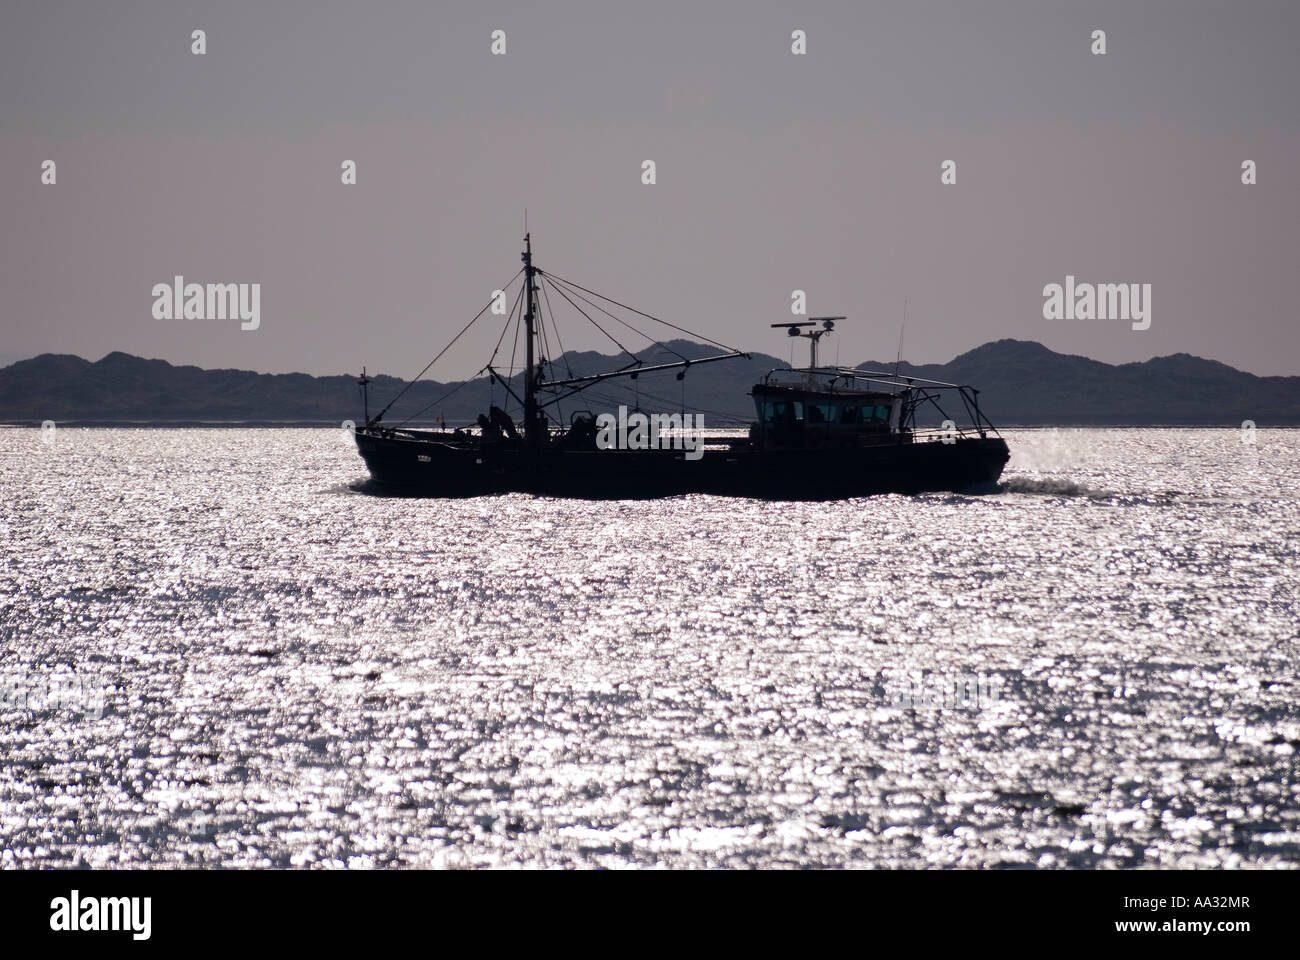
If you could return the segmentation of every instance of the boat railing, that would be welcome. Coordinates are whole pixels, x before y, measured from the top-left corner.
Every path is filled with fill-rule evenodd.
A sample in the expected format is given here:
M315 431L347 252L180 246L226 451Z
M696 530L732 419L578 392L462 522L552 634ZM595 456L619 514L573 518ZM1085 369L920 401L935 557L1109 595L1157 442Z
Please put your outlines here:
M930 380L926 386L914 386L907 392L900 422L901 427L912 431L915 436L927 436L935 432L943 439L966 436L966 430L960 423L969 424L972 431L982 439L989 435L1000 436L997 430L984 414L979 405L978 398L979 391L969 385L939 384ZM943 425L937 430L916 430L917 411L931 406L943 418ZM961 402L966 417L963 422L951 415L941 400L955 393Z
M903 397L903 407L899 421L899 432L909 432L916 439L944 439L954 436L964 438L972 433L983 439L989 434L1000 435L979 406L977 389L972 386L912 376L901 376L881 372L838 367L805 368L779 367L770 370L762 379L763 385L787 386L771 378L780 374L795 374L831 377L827 387L833 387L835 380L842 379L847 383L861 381L865 384L885 386ZM940 427L934 430L916 428L917 411L933 406L945 423L953 423L951 428ZM965 416L964 422L950 415L942 400L954 394L960 400ZM788 385L797 389L797 383Z

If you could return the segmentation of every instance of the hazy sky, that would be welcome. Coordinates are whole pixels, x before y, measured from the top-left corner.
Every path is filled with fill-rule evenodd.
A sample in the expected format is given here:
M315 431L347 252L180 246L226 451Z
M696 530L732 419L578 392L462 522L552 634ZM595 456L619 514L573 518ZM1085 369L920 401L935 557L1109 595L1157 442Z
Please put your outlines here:
M518 268L525 205L539 266L739 347L786 356L789 344L767 325L790 318L791 290L807 290L809 312L849 314L824 359L893 358L905 298L909 301L905 359L939 362L991 339L1015 337L1117 363L1185 350L1262 374L1300 374L1300 242L1300 2L1094 2L568 2L5 2L0 18L1 363L47 351L97 358L114 349L181 363L271 371L416 373ZM193 282L261 283L261 329L246 333L235 320L155 320L151 288L178 274ZM1151 283L1151 329L1135 332L1127 320L1044 320L1043 287L1069 275L1094 283ZM494 320L430 373L443 381L478 370L501 329ZM607 347L598 333L572 324L563 330L566 347ZM807 55L791 54L792 30L807 31ZM342 161L357 162L357 185L340 183ZM490 54L492 30L506 31L506 55ZM1258 184L1241 184L1242 161L1256 161ZM206 55L191 54L192 30L206 30ZM1106 55L1091 54L1093 29L1106 30ZM942 161L956 162L956 184L940 184ZM57 183L41 184L42 161L56 161ZM656 161L657 184L640 182L645 159Z

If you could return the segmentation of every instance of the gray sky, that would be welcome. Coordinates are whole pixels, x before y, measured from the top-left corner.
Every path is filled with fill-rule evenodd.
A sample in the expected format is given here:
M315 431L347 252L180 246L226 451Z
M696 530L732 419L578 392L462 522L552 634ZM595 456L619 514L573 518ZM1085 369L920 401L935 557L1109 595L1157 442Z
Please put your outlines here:
M359 369L412 376L516 270L526 205L539 266L736 346L786 356L789 344L767 325L790 318L790 291L807 290L809 312L849 314L824 359L892 359L907 298L906 360L940 362L988 340L1011 336L1117 363L1185 350L1261 374L1300 374L1300 326L1295 293L1300 215L1300 4L1288 2L842 2L467 3L389 2L7 2L0 17L0 289L4 290L0 363L50 350L97 358L113 349L200 366L327 374ZM1070 274L1082 281L1152 283L1152 328L1137 333L1126 320L1044 320L1042 288ZM151 288L178 274L193 282L260 282L261 329L244 333L236 320L154 320ZM501 329L494 320L430 372L444 381L480 368ZM562 330L567 347L608 347L580 318ZM507 55L490 55L490 32L506 31ZM807 31L808 55L791 55L793 29ZM358 163L358 185L339 183L344 159ZM1092 30L1107 31L1107 55L1090 54ZM191 30L206 30L207 54L191 55ZM957 184L940 185L940 162L956 161ZM1241 162L1255 160L1259 183L1241 185ZM57 184L41 185L41 161L57 162ZM644 159L657 162L657 184L640 183Z

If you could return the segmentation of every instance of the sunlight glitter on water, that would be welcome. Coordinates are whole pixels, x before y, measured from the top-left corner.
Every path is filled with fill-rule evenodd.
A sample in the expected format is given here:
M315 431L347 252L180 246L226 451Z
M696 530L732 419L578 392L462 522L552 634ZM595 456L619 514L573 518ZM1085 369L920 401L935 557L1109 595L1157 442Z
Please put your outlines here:
M606 504L512 496L454 502L369 496L357 454L331 430L61 430L48 447L34 430L3 430L0 582L0 853L6 866L624 866L1280 866L1300 861L1296 597L1300 504L1293 489L1300 431L1260 430L1252 447L1231 430L1011 430L1012 460L999 492L778 505L703 497ZM989 703L897 706L899 677L956 685L976 675L1001 681ZM102 693L99 717L65 693L51 703L49 677L76 672L80 698Z

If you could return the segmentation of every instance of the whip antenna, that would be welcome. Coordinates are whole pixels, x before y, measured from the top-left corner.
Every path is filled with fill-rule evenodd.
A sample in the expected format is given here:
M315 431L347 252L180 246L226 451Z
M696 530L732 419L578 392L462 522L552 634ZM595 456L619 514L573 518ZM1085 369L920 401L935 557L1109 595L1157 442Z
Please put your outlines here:
M907 300L905 299L904 303L903 320L900 329L900 334L894 376L897 380L901 363L901 354L906 323L907 313Z

